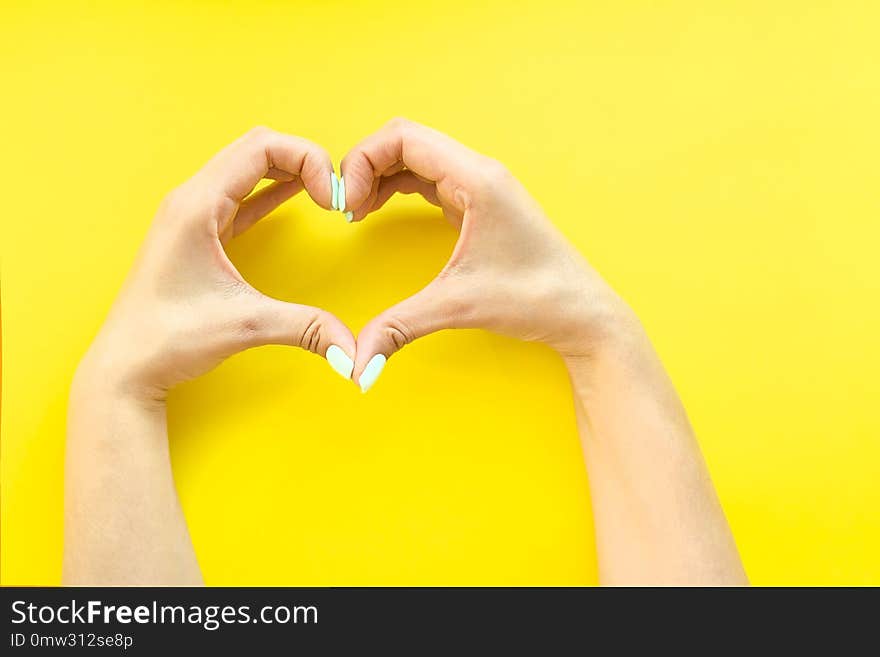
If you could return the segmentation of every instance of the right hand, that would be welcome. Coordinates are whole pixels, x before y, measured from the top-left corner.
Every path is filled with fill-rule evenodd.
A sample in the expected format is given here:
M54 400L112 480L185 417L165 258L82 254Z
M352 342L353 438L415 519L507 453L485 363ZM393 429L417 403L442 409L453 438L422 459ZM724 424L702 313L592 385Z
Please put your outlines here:
M427 287L372 319L358 336L354 377L364 390L373 384L386 358L417 338L446 328L482 328L526 340L546 343L565 357L590 357L607 336L621 323L632 323L631 311L547 218L542 209L501 163L472 151L444 134L404 119L394 119L349 152L340 165L347 185L347 208L357 222L378 209L395 193L417 193L442 209L447 219L461 232L449 262Z
M151 401L163 402L170 387L209 371L227 357L251 347L269 344L299 346L325 357L347 378L356 343L349 329L333 314L318 308L269 298L248 284L227 257L224 246L303 188L320 207L331 209L331 160L325 150L302 138L258 127L222 150L195 175L171 193L161 205L136 262L105 323L80 366L78 380L90 388L98 382ZM277 181L252 193L263 177Z

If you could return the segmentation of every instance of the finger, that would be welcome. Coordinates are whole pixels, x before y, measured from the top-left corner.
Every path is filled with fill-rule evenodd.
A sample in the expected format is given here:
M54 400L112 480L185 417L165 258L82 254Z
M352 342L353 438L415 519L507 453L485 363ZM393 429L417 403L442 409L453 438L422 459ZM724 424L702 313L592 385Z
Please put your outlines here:
M378 194L379 185L382 178L381 177L374 179L371 189L365 202L361 206L359 210L360 216L358 219L362 218L371 212ZM350 214L347 218L351 222L355 221L355 212L349 210Z
M356 350L355 338L346 325L333 314L315 307L280 301L257 293L255 300L247 305L236 324L238 350L270 344L297 346L326 358L333 369L345 378L350 379Z
M341 165L341 171L346 181L346 198L348 209L356 213L368 199L374 180L395 167L403 165L423 179L436 184L439 196L444 204L448 204L463 213L466 208L466 183L479 167L480 155L438 131L404 119L394 119L378 131L365 139L347 154Z
M395 193L408 194L418 193L426 200L434 205L439 206L440 202L437 195L436 187L433 183L423 180L407 169L386 177L382 177L377 180L367 200L358 211L354 213L353 221L358 221L364 218L367 214L378 211Z
M444 329L468 326L469 311L455 290L445 279L438 278L417 293L383 312L368 323L358 335L353 379L364 393L371 388L382 371L388 358L414 340Z
M292 180L272 183L247 197L240 205L233 222L233 236L239 235L245 231L284 202L299 192L302 188L302 181L297 178Z
M301 179L304 187L315 202L326 209L330 209L331 194L330 183L332 164L328 153L322 148L303 138L276 132L267 128L256 128L218 152L192 180L222 200L228 200L230 205L229 217L260 180L272 172L274 176L282 175Z
M293 174L283 171L272 166L267 172L264 178L272 179L278 181L287 181L295 179L297 177Z

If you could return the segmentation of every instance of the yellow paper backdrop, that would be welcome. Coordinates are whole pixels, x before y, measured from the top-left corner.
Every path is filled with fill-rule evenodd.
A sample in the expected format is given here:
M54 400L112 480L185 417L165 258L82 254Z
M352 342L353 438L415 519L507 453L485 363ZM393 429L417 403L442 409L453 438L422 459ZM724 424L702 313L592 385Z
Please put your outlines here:
M232 138L260 123L325 144L337 163L349 147L396 114L427 123L508 164L566 233L640 313L687 405L752 580L760 584L880 584L880 167L880 4L873 1L465 2L323 2L4 2L0 24L3 380L2 393L2 584L52 584L60 582L66 389L76 363L103 319L162 196ZM211 584L590 584L597 579L589 499L564 368L549 350L470 330L425 338L392 359L375 388L365 397L315 356L280 346L247 352L172 394L169 429L176 480L201 564ZM415 198L402 198L356 226L298 196L231 247L232 259L256 287L279 298L323 305L358 330L378 310L418 289L443 265L456 237L437 212Z

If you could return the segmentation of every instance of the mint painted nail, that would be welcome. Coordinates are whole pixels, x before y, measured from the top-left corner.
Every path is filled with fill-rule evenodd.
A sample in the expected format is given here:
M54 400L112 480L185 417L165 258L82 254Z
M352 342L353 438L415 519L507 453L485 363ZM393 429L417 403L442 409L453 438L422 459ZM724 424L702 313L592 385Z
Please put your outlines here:
M374 384L384 368L386 361L386 357L381 354L377 354L372 357L359 377L359 383L362 393L366 393Z
M338 204L338 208L341 212L345 210L346 202L345 185L344 180L344 176L340 176L339 180L338 199L337 197Z
M331 208L334 210L339 209L338 204L338 197L340 182L335 173L336 172L331 172Z
M352 361L338 345L331 345L327 350L325 356L331 367L345 379L350 379L354 365Z
M353 218L353 212L351 211L346 211L344 214L345 217L348 223L352 222Z

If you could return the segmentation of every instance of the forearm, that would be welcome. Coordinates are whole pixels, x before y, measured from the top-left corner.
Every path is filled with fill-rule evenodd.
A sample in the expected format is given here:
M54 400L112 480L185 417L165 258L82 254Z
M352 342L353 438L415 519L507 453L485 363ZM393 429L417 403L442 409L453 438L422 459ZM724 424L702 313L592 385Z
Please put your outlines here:
M174 484L168 447L165 404L160 400L142 398L121 389L87 357L77 372L70 394L65 469L65 536L63 577L65 584L113 585L130 584L195 585L203 582Z
M601 584L681 584L704 585L747 584L747 579L728 525L697 442L682 405L646 335L634 318L628 318L590 358L567 357L566 362L573 386L579 431L588 472L593 507L600 580Z

